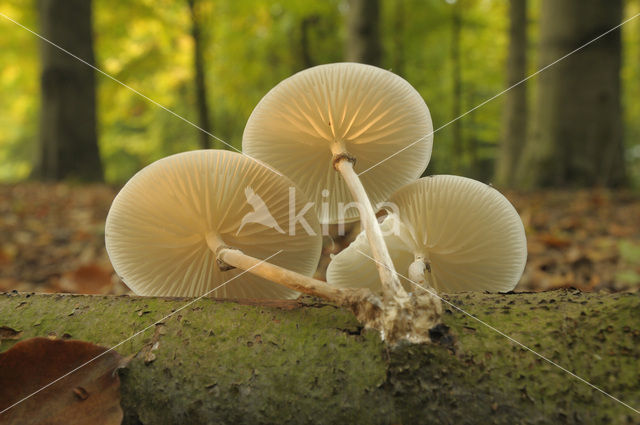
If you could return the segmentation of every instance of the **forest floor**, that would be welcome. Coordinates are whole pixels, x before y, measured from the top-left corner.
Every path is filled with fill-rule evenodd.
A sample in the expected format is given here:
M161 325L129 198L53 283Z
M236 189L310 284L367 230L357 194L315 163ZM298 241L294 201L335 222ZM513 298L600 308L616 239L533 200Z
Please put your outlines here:
M104 185L86 185L22 183L15 185L0 185L0 291L64 292L94 294L122 294L130 292L114 273L104 248L104 222L117 188ZM516 290L537 291L567 287L574 287L584 291L603 291L612 292L640 290L640 195L628 191L595 190L563 191L509 192L505 194L521 215L527 232L529 257L524 275ZM317 276L322 278L329 254L338 252L350 242L348 238L327 239Z

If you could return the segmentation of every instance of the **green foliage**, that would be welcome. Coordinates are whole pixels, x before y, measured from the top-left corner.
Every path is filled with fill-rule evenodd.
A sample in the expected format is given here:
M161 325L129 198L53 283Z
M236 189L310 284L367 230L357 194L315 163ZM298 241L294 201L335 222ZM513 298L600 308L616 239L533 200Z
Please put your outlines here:
M463 153L458 171L453 169L453 131L449 122L454 119L451 48L453 8L459 6L462 22L460 41L462 91L461 108L464 113L505 89L504 70L507 46L508 2L495 0L445 0L382 0L381 29L384 53L382 66L401 74L420 92L430 107L435 129L446 126L435 132L433 158L427 174L458 172L471 177L490 180L500 132L502 100L497 98L461 119ZM306 66L343 60L347 0L313 2L298 0L271 0L258 2L245 0L198 0L198 12L203 29L204 56L213 134L239 149L244 125L253 108L263 95L278 82ZM191 18L186 0L94 0L95 51L97 66L124 83L195 124L197 120L192 51ZM151 161L176 152L199 148L197 129L109 78L98 74L98 103L100 147L108 182L122 182ZM28 176L36 154L39 92L38 38L5 19L0 19L0 112L0 181L22 180ZM624 54L623 83L627 156L635 180L640 183L640 125L640 80L640 19L623 27ZM35 6L25 7L17 0L4 0L0 10L32 29L38 30ZM530 73L539 67L535 57L538 1L530 0ZM639 12L639 2L627 2L627 18ZM528 81L531 102L536 82L534 78ZM303 30L307 39L306 57L303 39ZM214 147L225 148L225 144L215 141Z
M453 140L450 122L456 118L452 112L453 96L452 63L451 56L453 5L443 0L402 0L398 2L384 2L383 27L386 67L393 69L398 61L398 50L403 49L404 61L401 73L422 95L430 109L435 129L433 157L426 174L453 173ZM507 36L506 3L501 1L459 0L462 14L462 30L460 36L461 72L462 84L462 112L467 111L494 95L503 89ZM501 102L496 100L461 119L465 156L461 160L463 170L458 170L466 175L489 176L493 173L479 170L480 164L491 160L494 156L500 129ZM397 13L402 13L402 19L398 19Z
M31 168L31 159L34 155L37 130L39 93L38 76L38 38L1 17L0 19L0 77L0 181L12 181L24 179L28 176ZM0 11L25 25L33 29L36 19L35 8L24 7L19 0L4 0Z
M626 152L627 168L631 181L636 187L640 187L640 121L637 117L640 117L640 18L637 18L622 27L623 53L622 80L623 95L622 99L624 111L624 134L626 145ZM640 12L640 1L626 1L625 19L629 19Z
M208 91L214 134L239 150L244 124L253 108L264 94L279 81L301 69L299 39L300 23L306 16L319 16L311 41L318 63L341 60L339 15L338 1L320 2L219 2L200 0L198 11L203 29ZM186 119L197 124L195 91L193 86L191 20L186 2L140 0L133 3L96 0L96 31L98 35L96 53L105 71ZM106 78L100 80L101 146L108 181L123 181L145 164L168 154L198 148L197 129L129 90ZM213 141L216 148L231 148L218 141Z

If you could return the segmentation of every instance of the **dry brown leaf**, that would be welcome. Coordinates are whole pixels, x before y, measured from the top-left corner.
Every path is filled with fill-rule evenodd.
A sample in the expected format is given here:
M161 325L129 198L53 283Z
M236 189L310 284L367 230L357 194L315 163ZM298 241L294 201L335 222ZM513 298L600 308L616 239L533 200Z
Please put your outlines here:
M75 270L68 272L63 275L58 283L59 289L63 292L81 293L86 294L106 294L111 290L112 284L112 269L108 269L97 264L90 264L79 267Z
M637 232L637 228L633 226L629 225L620 225L616 223L611 223L608 228L608 233L615 237L628 237L633 235Z
M52 385L12 407L0 416L0 425L34 425L38 424L55 425L117 425L122 422L123 414L120 404L120 380L115 370L127 363L118 353L88 342L73 340L52 340L45 338L32 338L18 343L4 353L0 353L0 412L16 403L55 380L97 356L101 356Z
M546 233L544 234L538 235L537 239L543 243L547 246L553 248L565 248L571 245L572 242L571 239L551 234Z

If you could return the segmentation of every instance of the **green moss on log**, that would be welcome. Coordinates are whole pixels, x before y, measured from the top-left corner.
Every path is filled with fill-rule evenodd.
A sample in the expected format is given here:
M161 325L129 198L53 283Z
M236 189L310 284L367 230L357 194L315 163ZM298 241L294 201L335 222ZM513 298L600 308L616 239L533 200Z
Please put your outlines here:
M186 300L131 297L5 294L0 296L0 325L23 331L21 338L50 335L87 340L110 347L151 325L150 329L117 348L120 353L138 355L122 373L123 406L128 424L223 423L305 423L324 424L347 423L378 424L402 423L467 424L544 424L549 423L640 424L640 416L452 307L445 308L444 324L450 328L433 330L438 345L405 345L389 352L376 333L362 330L350 312L310 300L257 305L202 299L156 325L152 325L185 304ZM636 294L587 294L574 291L557 291L538 294L464 294L446 297L449 301L636 408L640 407L640 297ZM8 349L16 340L1 341L0 350Z

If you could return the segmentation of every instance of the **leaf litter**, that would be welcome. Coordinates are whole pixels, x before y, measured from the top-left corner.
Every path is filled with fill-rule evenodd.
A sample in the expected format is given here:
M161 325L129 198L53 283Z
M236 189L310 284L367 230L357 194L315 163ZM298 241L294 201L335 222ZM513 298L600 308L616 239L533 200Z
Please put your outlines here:
M114 272L104 248L104 224L109 207L118 189L105 185L50 184L29 182L12 185L0 185L0 291L55 292L94 294L125 294L130 292ZM568 287L574 287L584 291L637 291L640 287L640 193L594 189L572 191L554 190L527 192L509 191L505 194L521 215L527 233L529 256L524 274L516 290L537 291ZM326 237L322 256L316 276L322 279L331 255L345 248L357 235L359 226L347 225L347 235L337 235L337 226L331 226L332 236Z

